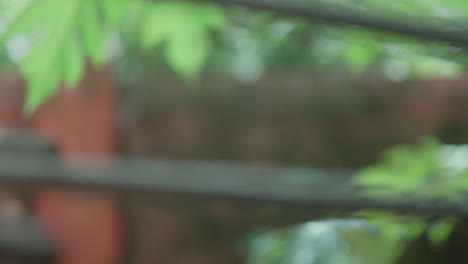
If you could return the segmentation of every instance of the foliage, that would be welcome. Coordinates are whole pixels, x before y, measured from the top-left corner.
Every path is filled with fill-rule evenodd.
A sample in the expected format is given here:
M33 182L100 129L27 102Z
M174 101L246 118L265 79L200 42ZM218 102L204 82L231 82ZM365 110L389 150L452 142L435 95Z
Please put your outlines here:
M371 69L380 68L390 79L401 80L408 78L455 77L462 72L466 57L460 48L441 44L434 44L401 38L389 34L373 33L353 27L339 28L292 18L282 18L270 13L262 12L253 13L242 8L225 8L221 10L217 5L178 1L115 0L73 0L69 1L49 0L3 0L0 6L3 22L8 24L0 37L0 43L6 43L10 48L9 55L18 63L19 69L29 83L25 111L31 113L54 92L62 80L68 88L76 86L84 73L85 62L87 58L97 67L102 66L109 58L108 50L111 43L120 43L124 53L138 53L143 50L143 57L160 58L154 54L162 53L164 59L172 68L189 82L195 81L201 70L207 62L211 69L222 70L246 80L258 78L264 71L278 67L303 67L329 69L347 68L352 74L362 74ZM430 2L418 0L392 2L371 0L357 2L346 0L335 0L331 2L350 8L369 12L390 14L394 12L415 17L433 15L441 26L450 23L462 26L466 24L463 18L468 13L465 1L455 0ZM125 69L133 70L138 68L134 63ZM211 32L219 32L218 38L213 39Z
M304 263L311 264L371 264L375 263L392 264L396 262L408 244L424 232L428 234L429 241L435 249L441 248L457 222L454 218L441 219L429 224L424 217L411 217L382 212L363 211L355 214L356 219L344 220L328 220L306 223L282 230L264 230L253 233L248 240L247 247L248 257L247 264L300 264Z
M194 79L208 55L207 31L221 27L224 22L223 14L216 6L207 4L203 5L184 2L179 3L120 0L72 0L68 1L52 0L31 0L26 2L19 8L15 1L3 7L10 16L8 20L8 25L0 37L1 44L16 38L27 38L29 48L24 57L19 58L19 70L28 82L28 91L25 106L26 113L30 114L42 103L54 93L62 79L67 87L76 87L83 75L87 57L97 68L105 64L108 58L107 49L112 36L119 31L121 24L125 20L129 10L138 10L144 18L142 22L142 44L146 50L165 43L168 62L175 70L188 79Z
M405 198L420 199L428 201L436 199L453 202L462 202L468 190L468 159L466 146L445 146L434 139L426 138L417 146L409 146L403 145L397 146L385 152L381 163L367 168L357 175L355 183L364 188L361 195L376 199L400 199ZM388 236L392 236L392 232L399 234L405 233L407 241L421 234L422 231L426 231L431 242L436 246L440 246L448 236L456 223L458 219L450 218L440 219L433 223L423 216L419 217L402 216L377 212L361 212L357 214L391 232Z
M283 264L369 264L377 263L390 264L394 260L399 244L393 241L387 240L380 234L376 228L361 220L327 220L329 221L311 222L283 230L277 231L268 230L254 234L248 242L249 258L247 263L252 264L268 264L272 263Z
M366 210L353 213L352 217L362 220L333 220L307 223L282 230L269 230L253 234L249 244L249 263L253 264L292 263L323 264L334 263L346 264L387 263L394 263L409 243L425 232L434 248L441 248L457 223L457 219L451 217L432 219L424 215L412 216ZM468 146L446 146L432 138L426 138L417 146L399 145L385 152L381 162L362 170L355 178L355 184L364 187L361 195L375 199L399 199L409 197L413 199L441 199L459 203L467 190L468 154Z
M166 50L165 55L167 60L181 75L187 79L192 80L196 78L201 68L205 63L208 56L210 42L207 33L207 29L216 29L221 28L224 24L224 17L214 5L202 6L198 4L188 3L161 2L148 7L142 28L142 44L145 49L151 50L156 46L165 42L166 46Z
M419 146L413 147L403 145L395 147L385 152L381 163L367 168L360 173L355 179L355 183L368 188L363 191L363 194L374 198L378 197L383 198L399 198L407 196L410 198L435 199L440 198L455 201L461 201L464 197L464 192L468 191L468 171L463 166L463 160L458 164L453 163L455 155L461 155L456 147L450 146L444 148L442 144L434 139L425 139ZM457 156L457 160L461 158Z
M299 19L278 19L275 15L265 14L250 16L235 13L234 17L244 21L238 25L232 25L230 29L226 29L225 43L224 50L222 54L225 61L232 62L224 66L234 73L238 73L239 69L253 68L261 73L271 68L300 67L318 68L333 71L337 69L344 69L353 74L362 74L374 69L378 69L387 77L393 80L398 81L409 79L434 78L453 78L458 76L462 73L466 59L464 53L460 48L438 43L430 43L419 40L397 37L391 34L370 32L356 27L333 27L319 23L309 24Z
M398 257L401 252L409 242L417 238L425 232L427 235L431 244L434 248L441 248L457 223L457 219L450 217L435 220L431 220L424 216L418 216L420 217L394 214L386 212L366 211L356 212L354 216L365 219L374 226L379 229L385 241L395 245L393 255L394 258Z

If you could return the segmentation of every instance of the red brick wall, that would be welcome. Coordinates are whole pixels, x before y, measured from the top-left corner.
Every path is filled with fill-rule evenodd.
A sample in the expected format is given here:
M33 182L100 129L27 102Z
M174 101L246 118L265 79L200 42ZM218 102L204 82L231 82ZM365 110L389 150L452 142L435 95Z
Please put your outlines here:
M382 150L397 143L412 143L426 135L441 135L447 142L468 143L468 91L466 87L468 76L452 81L434 81L399 83L390 83L377 80L351 80L324 77L306 73L292 73L285 72L272 74L253 84L244 84L221 78L210 78L201 83L200 87L187 89L180 82L158 75L154 81L149 80L128 88L122 103L124 121L119 129L121 135L119 145L126 154L159 157L210 159L225 159L254 162L342 167L361 166L374 161ZM202 94L190 93L193 89L200 89Z
M72 164L74 157L83 155L104 157L111 158L115 153L115 147L116 93L109 69L98 71L89 68L84 79L78 88L72 91L61 88L55 96L39 109L32 119L26 121L22 118L21 111L24 85L19 79L11 78L4 78L0 84L0 126L13 127L26 127L47 138L57 146L65 162ZM39 192L37 199L37 207L39 220L43 223L49 234L58 246L60 263L65 264L116 264L120 256L121 228L120 218L113 197L107 194L98 193L80 192L68 190L50 190Z
M21 127L25 125L21 117L22 117L21 113L23 97L23 84L22 80L13 76L14 77L2 77L0 84L0 127Z
M39 109L30 120L25 120L22 115L22 106L25 84L21 79L15 76L2 76L0 80L0 127L22 127L31 129L57 144L63 155L66 159L82 155L89 155L103 157L109 157L115 155L116 137L117 96L110 70L95 71L89 68L84 79L76 90L65 89L61 87L55 96L53 97Z
M56 95L38 110L31 121L31 126L38 132L54 141L60 148L62 154L67 158L72 158L78 155L83 155L105 157L109 157L115 155L116 131L116 117L117 111L115 87L108 69L96 72L90 69L87 73L85 78L76 91L67 90L62 87Z

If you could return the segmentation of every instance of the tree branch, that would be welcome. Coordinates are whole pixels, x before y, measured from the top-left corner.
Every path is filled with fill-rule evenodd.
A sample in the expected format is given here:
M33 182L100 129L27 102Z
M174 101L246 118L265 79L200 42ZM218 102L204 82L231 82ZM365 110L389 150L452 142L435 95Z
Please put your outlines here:
M371 30L384 31L417 38L448 43L454 45L459 45L464 46L468 45L468 29L459 28L458 26L447 26L441 27L431 22L429 18L425 21L405 19L396 15L392 18L380 15L375 15L343 8L336 5L309 2L305 3L301 2L274 0L212 0L224 5L230 5L243 6L255 9L274 12L314 20L321 20L325 22L339 24L360 26Z

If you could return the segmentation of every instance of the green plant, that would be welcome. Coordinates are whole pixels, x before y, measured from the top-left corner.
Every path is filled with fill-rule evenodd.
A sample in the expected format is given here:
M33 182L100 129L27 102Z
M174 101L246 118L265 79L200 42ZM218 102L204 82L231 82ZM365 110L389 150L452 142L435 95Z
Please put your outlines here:
M466 60L463 49L444 44L430 44L426 42L397 37L391 34L373 33L353 27L338 28L319 23L311 23L302 19L286 18L263 12L253 12L234 7L222 8L210 2L126 0L73 0L69 1L49 0L5 0L0 3L1 23L8 25L5 30L0 30L0 43L4 44L19 38L28 40L29 48L14 57L20 72L28 82L28 90L24 112L30 114L57 90L57 85L63 82L70 88L75 87L82 77L87 59L98 68L109 61L109 43L120 42L125 53L144 51L146 57L161 53L166 63L190 83L194 82L205 65L218 70L222 69L245 79L254 79L268 69L280 67L301 67L327 69L345 68L354 74L361 74L372 68L379 68L390 78L397 80L411 78L456 77L462 73ZM444 25L449 23L465 27L464 17L468 14L467 4L461 0L431 1L412 0L394 2L375 0L360 1L334 0L339 5L374 13L394 11L414 17L433 16L432 20ZM218 33L214 42L212 32Z
M374 199L397 199L408 198L429 201L437 199L455 203L462 201L468 190L468 169L467 150L465 146L446 146L432 138L426 138L417 146L400 145L386 151L380 163L362 170L356 177L354 181L357 185L363 187L362 195ZM361 212L357 214L367 219L390 232L387 236L391 237L395 234L406 234L406 242L420 235L422 231L427 231L430 240L436 247L444 243L457 221L457 218L443 218L432 224L425 216L418 217L404 216L379 212Z
M254 233L248 241L249 258L246 263L253 264L269 264L273 263L282 264L370 264L376 263L389 264L392 263L398 244L393 241L387 240L379 234L376 228L364 221L360 220L335 220L331 220L312 222L306 223L283 230L270 230Z
M426 138L417 146L400 145L386 151L383 156L382 161L361 171L354 180L356 184L365 188L362 192L363 195L374 198L380 198L393 199L405 197L416 199L443 199L456 202L462 200L465 192L468 191L468 171L464 166L464 162L462 159L458 164L452 162L460 160L460 156L463 157L460 153L464 148L443 145L435 139L430 138Z
M49 97L54 93L59 83L63 81L67 87L73 88L78 84L84 73L86 59L90 60L95 67L101 67L108 59L107 49L112 37L119 33L123 23L129 23L137 17L141 30L141 44L144 49L148 50L164 44L167 61L174 69L188 80L194 80L209 55L209 31L218 29L224 25L224 15L216 5L185 2L158 2L122 0L72 0L68 1L52 0L29 0L20 5L16 2L11 1L2 8L9 14L7 27L0 37L1 43L18 36L27 37L30 45L25 57L19 60L19 70L29 83L25 106L26 113L30 114Z
M317 264L338 264L395 263L408 244L425 232L433 248L441 248L457 223L458 218L448 217L435 220L425 215L413 216L367 210L353 213L351 217L357 218L349 220L330 220L306 223L282 230L267 230L252 234L249 244L249 264L294 264L298 263ZM441 199L453 202L460 202L467 190L468 155L468 146L447 146L432 138L425 138L418 146L400 145L385 151L381 162L362 170L353 181L363 188L362 196L374 199L397 199L406 198L427 200L432 199Z

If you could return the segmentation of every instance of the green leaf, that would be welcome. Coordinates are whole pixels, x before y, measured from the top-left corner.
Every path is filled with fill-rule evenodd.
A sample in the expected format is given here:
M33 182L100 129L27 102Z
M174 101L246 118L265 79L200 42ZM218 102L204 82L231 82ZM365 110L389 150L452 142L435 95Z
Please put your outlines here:
M251 264L264 263L282 263L285 254L287 249L290 244L291 236L291 232L287 231L271 231L267 232L261 232L257 234L252 234L248 242L248 247L252 250L247 263Z
M213 29L218 29L224 26L225 26L226 22L225 16L219 6L214 4L207 4L203 6L201 6L200 5L198 9L199 13L198 17L199 17L203 20L205 24Z
M393 263L393 257L395 250L396 252L399 244L392 241L387 241L378 236L374 233L368 231L363 228L343 228L339 231L344 240L349 244L351 248L353 253L357 255L362 260L358 263L365 264L383 263L389 264Z
M417 146L409 147L411 146L400 145L390 149L385 152L382 160L379 164L362 170L353 181L358 186L369 187L360 193L367 197L371 196L381 198L397 198L398 196L409 195L416 196L420 198L428 198L441 197L443 189L448 190L456 187L441 176L444 172L442 166L440 158L441 150L441 144L437 140L431 139L425 139ZM457 198L458 195L451 194L445 196L452 199ZM465 186L459 185L459 191L464 190Z
M80 21L81 31L83 39L84 46L86 54L90 57L92 64L98 67L101 66L105 63L106 59L106 50L109 38L109 33L104 24L100 19L97 1L93 0L82 0L82 9L80 13L81 17Z
M59 83L62 79L68 87L76 87L83 75L85 67L84 55L89 56L93 65L100 66L106 61L106 46L112 23L117 23L124 11L124 7L128 0L111 0L103 0L104 2L93 0L74 0L70 1L50 0L32 0L26 6L15 15L8 28L0 37L4 40L14 35L25 33L45 33L31 48L28 54L19 64L20 71L28 83L24 113L29 115L55 92ZM84 51L81 49L81 45L72 34L81 33L79 41L83 42ZM60 10L51 15L50 10ZM105 21L101 21L101 15L104 15ZM46 31L36 31L42 28Z
M31 78L27 80L28 88L24 104L24 111L27 116L31 116L36 110L40 106L49 98L54 94L57 89L57 85L60 80L60 72L58 68L54 68L56 69L51 69L46 76L41 77L43 78L37 77Z
M64 81L67 88L74 88L78 85L80 81L83 76L85 68L85 59L83 53L79 44L75 38L70 38L69 42L64 47L63 52L62 59L64 71Z
M130 1L128 0L99 0L98 3L99 4L104 15L104 17L109 26L116 26L120 23L123 16L128 6Z
M437 223L428 230L428 237L431 244L436 247L440 247L446 241L448 237L451 233L455 226L456 222L456 220L452 219L446 219Z
M142 29L141 44L144 50L149 50L162 43L171 35L172 26L170 21L166 22L164 20L164 13L160 12L159 13L159 9L152 6L150 6L151 10L147 13L143 20Z
M187 36L172 39L172 41L167 44L165 56L167 60L177 73L183 76L187 81L192 82L197 77L206 61L209 54L209 43L204 37L197 34L188 34Z
M169 65L186 80L190 82L194 81L208 59L210 48L208 33L210 29L221 27L224 23L224 17L220 10L214 5L206 5L184 2L160 2L146 6L148 10L143 20L141 36L143 49L147 50L155 47L161 44L165 44L165 57Z
M142 27L142 44L144 49L149 49L166 41L169 42L174 38L179 38L189 32L193 31L194 28L199 29L203 29L199 32L203 32L206 26L197 14L198 14L196 7L199 5L182 2L159 2L145 5L147 12L146 12Z
M367 170L358 176L354 181L358 185L370 187L381 187L383 192L390 191L395 191L398 193L402 192L404 193L413 191L417 189L421 186L424 181L424 177L418 177L419 175L414 176L406 175L400 177L394 174L389 170L372 168Z
M366 71L371 64L374 63L378 54L378 50L374 44L370 42L366 43L358 42L359 43L348 44L343 54L343 58L349 69L352 73L357 74L361 74Z
M426 56L417 56L412 62L412 67L413 73L416 78L424 79L431 78L456 78L462 75L464 72L463 66L454 62L440 59L434 57Z
M50 31L46 38L33 47L25 59L21 62L20 69L22 73L26 78L28 82L28 88L25 101L25 106L24 111L26 115L30 115L46 100L50 97L53 92L57 89L57 85L60 79L60 67L56 67L60 64L63 46L67 43L77 21L78 13L81 0L70 0L65 2L61 0L57 2L55 8L62 11L56 13L56 19L61 22L51 25Z
M14 18L10 23L5 31L1 34L0 43L11 37L18 34L27 33L31 33L31 30L40 26L48 25L52 22L57 20L55 16L49 16L47 11L55 9L60 1L58 0L34 0L25 6L22 10L18 12Z

